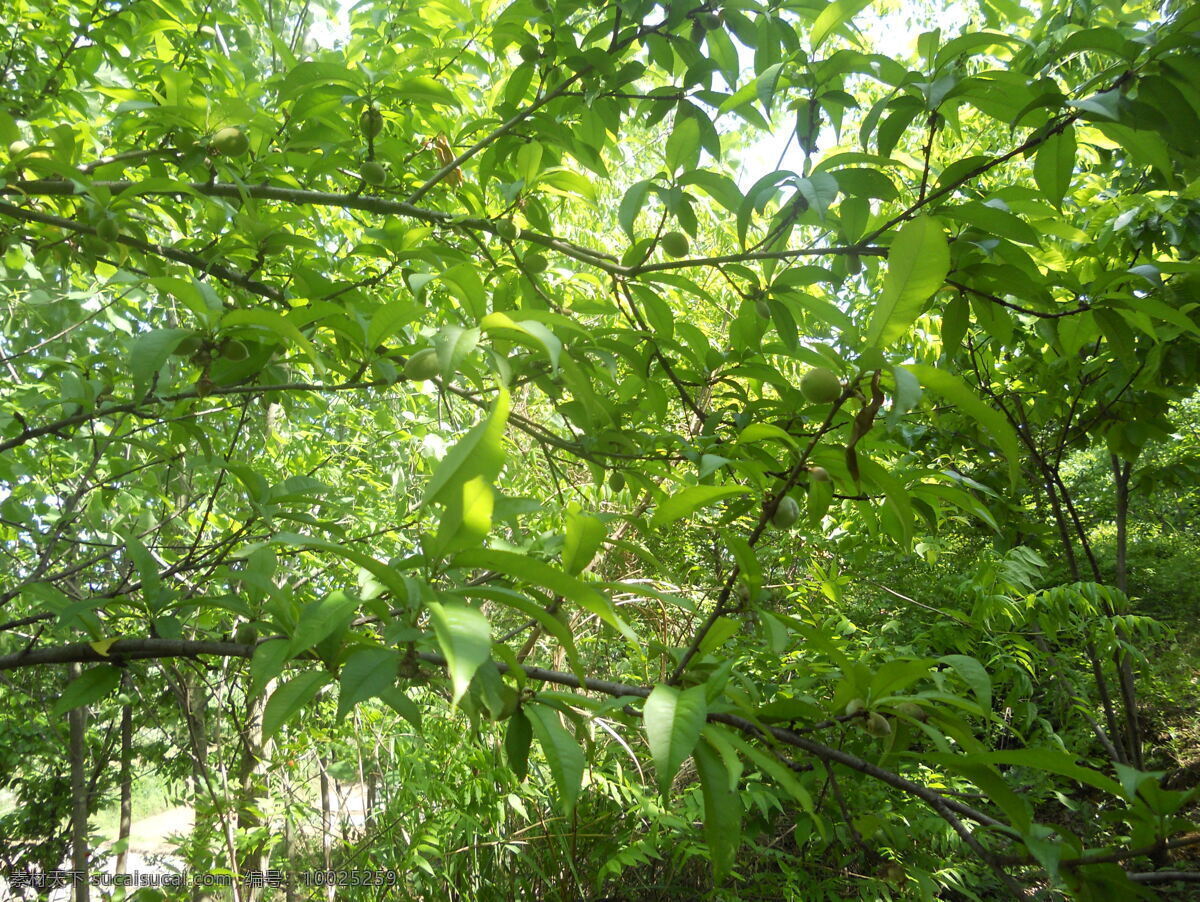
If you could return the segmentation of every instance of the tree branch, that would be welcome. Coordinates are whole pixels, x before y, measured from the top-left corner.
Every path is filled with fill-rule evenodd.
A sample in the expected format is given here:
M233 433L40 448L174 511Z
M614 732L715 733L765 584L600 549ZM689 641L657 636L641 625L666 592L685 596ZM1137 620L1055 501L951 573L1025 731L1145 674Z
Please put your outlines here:
M381 215L402 216L442 227L478 231L501 236L501 226L497 220L459 216L381 197L358 194L287 188L265 185L238 185L222 183L194 182L180 184L176 187L140 192L144 196L176 196L189 194L236 199L248 197L298 205L321 206L360 210ZM703 266L716 267L729 263L753 260L778 260L829 255L887 256L887 249L864 241L855 245L801 248L782 251L759 251L708 257L680 259L632 266L620 265L611 254L578 245L555 236L522 229L517 239L546 248L615 276L631 278L644 273ZM0 188L0 195L57 196L75 196L78 192L77 184L60 178L17 182ZM173 249L150 245L122 236L122 242L218 274L218 269L201 258ZM31 212L0 202L0 212L17 211L39 221L80 231L93 232L91 228L69 220ZM135 189L138 183L127 181L99 181L91 184L116 194ZM244 275L225 269L230 279L245 279Z
M223 281L278 303L284 302L284 293L278 289L251 278L227 266L207 260L197 255L170 246L146 242L126 234L118 235L118 242L146 253L166 258L186 265L203 273L212 275ZM22 208L0 200L0 213L21 221L50 225L78 233L96 235L96 228L74 220ZM0 193L14 193L1 188Z

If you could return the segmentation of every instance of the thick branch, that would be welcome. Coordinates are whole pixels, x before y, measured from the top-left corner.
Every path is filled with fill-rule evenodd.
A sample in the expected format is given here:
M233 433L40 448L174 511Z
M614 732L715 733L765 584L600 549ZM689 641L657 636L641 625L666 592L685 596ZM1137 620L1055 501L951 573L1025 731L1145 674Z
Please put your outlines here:
M206 655L226 657L251 657L256 646L229 642L198 640L179 640L155 638L120 639L109 647L107 655L102 655L94 649L90 643L77 643L69 645L36 648L0 657L0 671L36 666L69 663L98 663L119 664L125 661L143 659L160 659Z
M109 405L82 412L36 427L27 428L12 438L0 443L0 453L19 447L36 438L116 414L134 413L152 404L169 404L202 397L195 388L158 398L152 398L139 402L128 402ZM268 385L243 384L213 388L205 393L204 397L229 395L250 394L254 395L296 391L315 392L351 391L388 385L383 379L364 382L355 382L330 385L306 382L299 382Z
M0 657L0 671L50 664L77 663L118 663L129 660L192 657L203 655L251 658L257 645L204 640L120 639L109 647L107 656L99 654L89 643L40 648ZM725 724L755 737L775 740L807 751L822 759L843 765L931 803L944 805L959 815L986 826L1006 829L1003 823L958 801L946 798L934 790L913 782L847 752L818 743L785 729L774 727L761 728L745 718L725 713L709 713L708 721ZM522 668L527 679L595 692L615 697L647 698L652 689L595 678L581 678L573 674L530 666ZM441 668L448 667L445 657L431 652L420 652L417 656L420 660ZM502 674L511 670L504 662L495 662Z
M163 257L188 266L202 273L209 274L223 281L275 302L282 302L285 296L281 290L251 278L229 267L207 260L195 254L166 245L146 242L128 235L120 235L117 239L119 243L135 248L145 253ZM83 234L96 234L96 228L69 219L19 207L0 201L0 213L21 221L44 224ZM62 182L68 186L73 183Z
M724 724L755 738L799 748L824 762L839 764L922 800L944 816L948 814L1009 834L1010 828L1002 822L961 802L842 750L812 740L793 731L777 727L760 726L745 718L730 713L709 713L708 722ZM124 639L110 645L107 656L101 655L88 643L36 649L0 657L0 671L40 665L71 663L102 663L119 664L130 660L159 659L208 655L251 658L256 645L200 640ZM538 682L554 684L616 697L647 698L652 689L535 667L523 667L525 677ZM1183 838L1136 849L1092 853L1062 862L1071 867L1123 860L1156 850L1193 844L1196 838ZM1191 872L1161 871L1128 875L1137 882L1151 883L1196 879ZM972 844L978 854L983 850L990 867L1020 863L1023 859L990 856L975 840ZM448 666L445 657L431 652L421 652L416 656L424 662L442 668ZM497 668L503 673L510 672L508 665L497 661Z
M264 184L246 185L212 182L181 182L175 187L138 192L143 196L163 196L198 195L239 200L246 197L304 206L319 206L358 210L382 215L401 216L444 227L469 229L499 235L502 227L497 220L459 216L381 197L352 193L330 192L278 187ZM622 275L629 273L629 268L620 266L611 255L580 246L556 237L522 229L519 240L545 247L588 264ZM0 186L0 194L27 196L76 196L79 192L76 182L59 179L39 179ZM91 184L115 195L140 188L135 181L98 181ZM95 230L45 214L29 214L43 219L35 220L91 232ZM0 212L29 213L21 208L3 204Z
M181 183L176 187L140 192L145 196L176 196L190 194L237 199L248 197L298 205L321 206L358 210L388 216L400 216L444 227L479 231L499 236L503 227L498 220L459 216L381 197L356 194L285 188L261 184L254 185L197 182ZM541 246L613 275L628 278L645 273L702 266L715 267L729 263L753 260L779 260L828 255L886 256L888 250L864 242L857 245L800 248L782 251L757 251L708 257L689 258L632 266L620 265L611 254L578 245L555 236L522 229L517 240ZM76 183L61 179L45 179L20 182L0 187L0 194L38 196L73 196L78 193ZM48 223L83 231L93 231L72 221L26 211L4 203L0 212L14 211ZM145 245L152 251L218 275L218 269L195 255L188 255L186 260L165 252L184 253L155 245ZM93 182L115 195L137 188L137 183L126 181ZM122 236L122 242L138 248L144 244ZM230 280L246 277L228 270Z

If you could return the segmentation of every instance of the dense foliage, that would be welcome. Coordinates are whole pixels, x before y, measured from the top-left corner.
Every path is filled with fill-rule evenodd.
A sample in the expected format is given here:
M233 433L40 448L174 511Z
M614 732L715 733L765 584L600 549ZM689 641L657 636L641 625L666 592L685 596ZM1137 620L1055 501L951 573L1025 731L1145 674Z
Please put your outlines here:
M312 868L391 870L404 898L1025 898L1132 899L1186 886L1197 778L1167 718L1194 703L1189 644L1170 630L1194 620L1200 363L1200 8L1086 0L1036 9L1002 0L956 9L889 10L856 0L406 2L307 0L8 0L0 14L0 363L0 620L0 868L40 873L122 852L132 785L153 775L196 813L175 857L195 873L230 873L236 900L324 892L294 882ZM364 822L337 826L330 796L348 785L365 795ZM116 844L89 835L89 818L121 798L126 811ZM247 875L266 866L288 871L289 889L260 889ZM136 898L193 898L189 890L141 889ZM340 887L339 898L379 898L379 887Z

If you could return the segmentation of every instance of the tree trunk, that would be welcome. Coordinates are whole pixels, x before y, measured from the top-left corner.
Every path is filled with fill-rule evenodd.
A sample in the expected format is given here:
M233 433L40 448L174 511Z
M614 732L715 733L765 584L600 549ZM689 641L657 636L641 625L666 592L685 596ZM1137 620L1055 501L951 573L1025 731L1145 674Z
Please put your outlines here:
M375 811L377 803L377 776L373 767L368 771L366 779L366 789L364 819L364 830L369 833L375 827Z
M127 874L128 844L131 828L132 762L132 741L133 727L132 704L126 703L122 708L120 730L119 787L120 797L119 820L117 840L118 852L114 869L115 874ZM122 676L122 688L126 693L130 690L132 682L127 671Z
M1133 463L1111 455L1111 462L1115 488L1115 518L1116 522L1115 579L1116 588L1124 594L1128 592L1127 562L1129 486ZM1143 766L1142 745L1136 702L1134 673L1129 655L1118 651L1115 656L1115 662L1118 669L1126 714L1127 739L1131 754L1131 764L1141 770Z
M85 743L86 707L80 706L69 711L69 761L72 796L71 825L72 851L72 868L74 875L73 902L90 902L90 892L88 828L89 805L86 769L86 747ZM80 664L71 664L69 670L69 677L75 680L81 673Z
M1123 593L1127 592L1127 532L1129 493L1129 483L1132 467L1131 463L1120 460L1116 455L1111 455L1111 463L1115 488L1115 514L1116 536L1115 565L1115 585Z
M296 902L297 898L294 871L292 864L293 845L291 820L290 814L285 811L283 826L283 846L285 873L285 902Z
M200 802L205 794L205 776L203 766L207 753L206 697L202 690L198 690L189 680L185 685L185 713L195 755L191 777L192 789L192 808L194 813L200 810ZM200 886L194 884L191 894L193 902L202 902L206 895Z
M1068 564L1068 568L1073 580L1078 581L1080 577L1080 573L1078 563L1068 529L1067 520L1059 500L1053 479L1047 468L1044 468L1044 483L1050 503L1054 521L1059 534L1061 544Z
M1093 643L1089 639L1086 648L1110 739L1117 756L1117 763L1127 764L1129 759L1124 747L1123 734L1118 728L1116 712L1103 667ZM1072 579L1079 582L1081 575L1070 534L1068 520L1059 497L1053 472L1045 462L1039 461L1044 477L1044 483L1050 503L1054 521L1056 525Z
M244 720L239 729L241 755L238 765L238 785L239 801L236 814L238 832L245 832L261 826L262 820L258 812L264 792L264 751L261 718L265 704L266 692L247 699ZM238 866L238 872L243 875L249 871L262 871L266 869L264 858L265 843L259 843L244 853ZM262 890L246 885L243 891L243 900L254 900L261 897Z
M318 762L320 777L320 793L323 866L328 874L332 870L332 813L330 780L327 769L328 761L323 757L319 757ZM333 902L335 894L335 888L331 880L326 882L325 893L328 902Z

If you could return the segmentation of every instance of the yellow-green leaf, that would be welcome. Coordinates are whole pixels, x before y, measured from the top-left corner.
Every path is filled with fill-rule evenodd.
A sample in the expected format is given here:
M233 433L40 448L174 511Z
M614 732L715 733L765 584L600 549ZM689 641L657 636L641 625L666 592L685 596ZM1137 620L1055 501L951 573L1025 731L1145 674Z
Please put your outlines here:
M727 498L749 494L751 490L743 486L720 486L699 485L688 487L677 493L659 505L650 522L655 526L665 526L690 515L701 508Z
M109 650L113 644L119 640L120 636L116 636L106 639L89 642L90 647L102 656L107 657Z
M695 747L707 715L707 704L704 686L696 686L681 691L670 685L661 684L656 686L647 699L643 710L643 723L654 762L660 791L666 795L679 768Z
M487 618L477 609L456 601L448 601L443 604L428 602L426 606L430 613L430 619L440 647L447 660L453 689L452 703L457 704L467 689L476 671L490 657L491 639L491 629Z
M864 336L868 344L882 347L890 344L906 333L920 314L924 303L942 285L949 270L950 260L946 235L940 224L930 217L918 216L900 229L889 250L887 275Z

